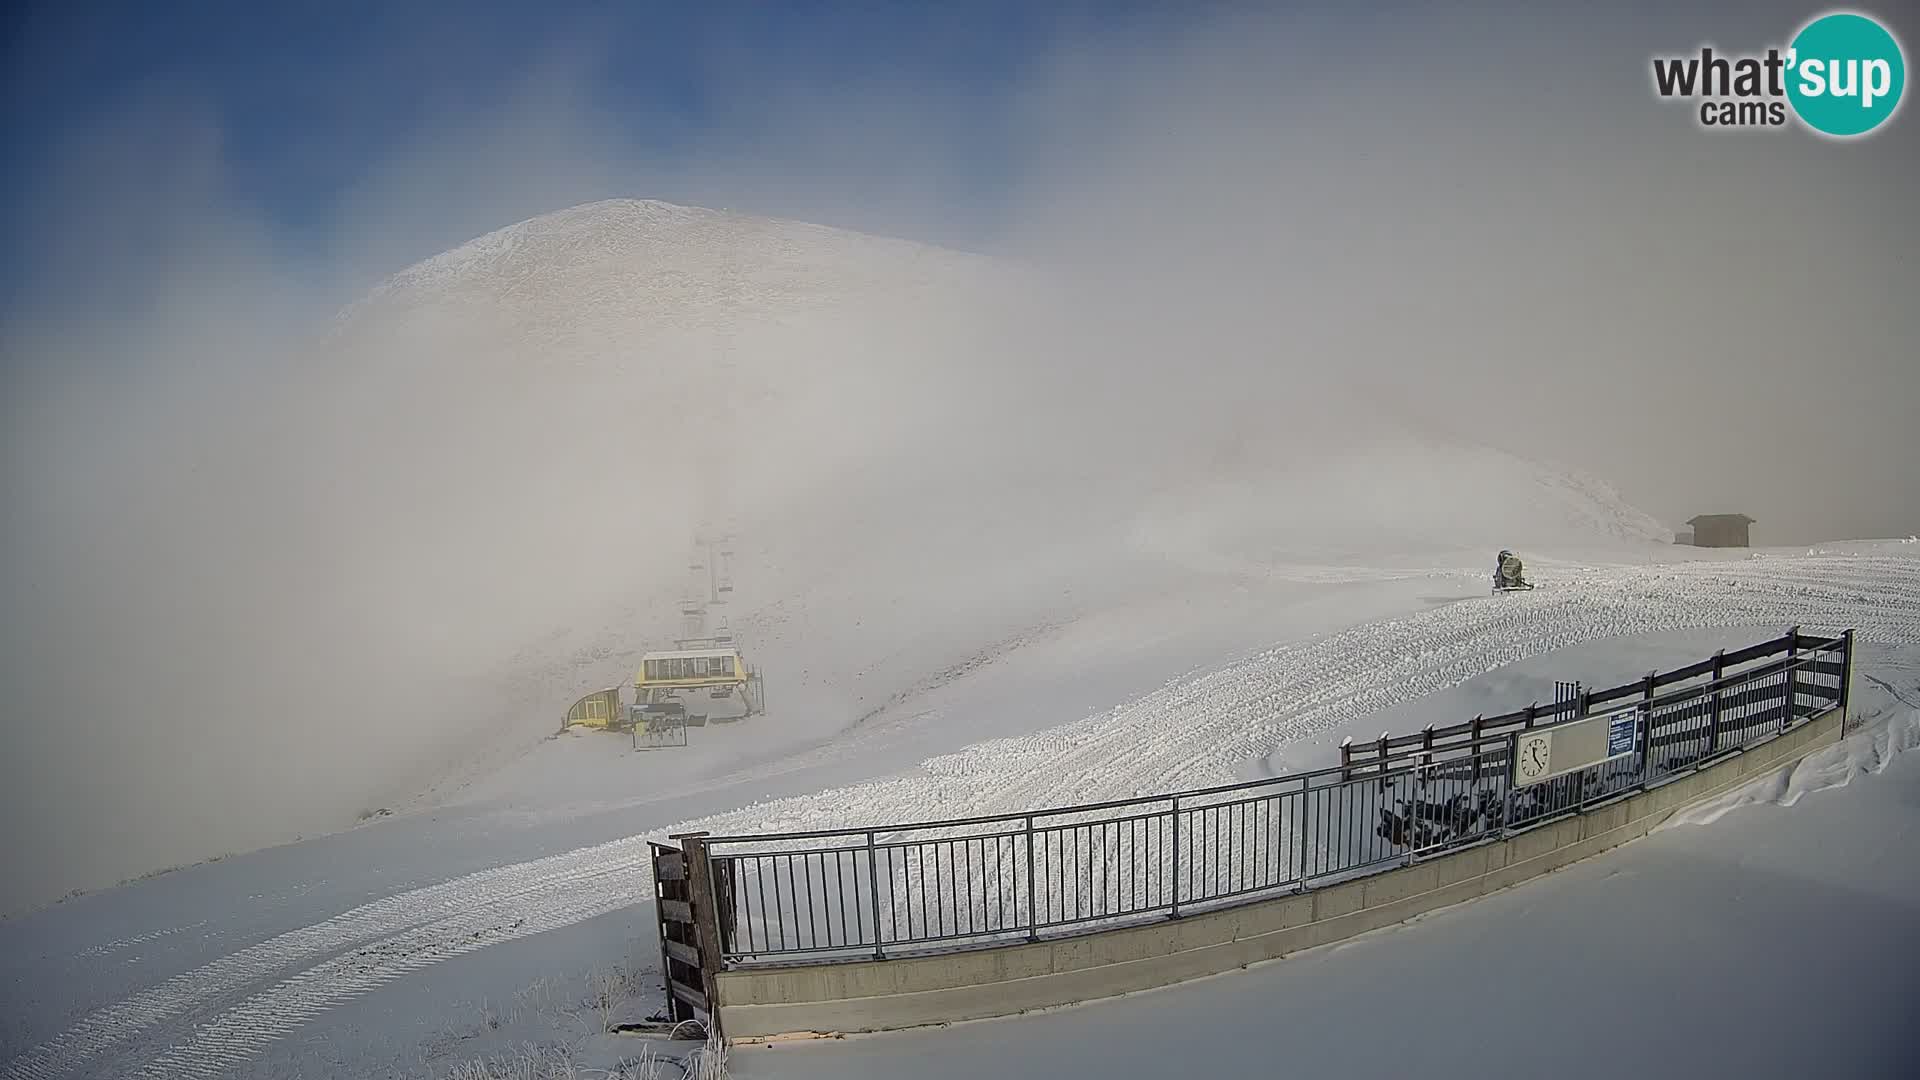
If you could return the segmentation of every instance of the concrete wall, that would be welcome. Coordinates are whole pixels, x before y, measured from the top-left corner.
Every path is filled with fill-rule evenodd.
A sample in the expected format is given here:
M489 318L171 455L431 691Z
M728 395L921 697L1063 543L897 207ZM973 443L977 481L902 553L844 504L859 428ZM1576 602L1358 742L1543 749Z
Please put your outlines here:
M1843 712L1836 708L1788 733L1645 792L1493 842L1352 881L1234 907L1074 937L917 957L733 970L718 974L716 986L722 1029L734 1041L783 1034L877 1031L996 1016L1108 997L1214 974L1358 935L1519 883L1645 835L1686 805L1711 797L1840 738Z

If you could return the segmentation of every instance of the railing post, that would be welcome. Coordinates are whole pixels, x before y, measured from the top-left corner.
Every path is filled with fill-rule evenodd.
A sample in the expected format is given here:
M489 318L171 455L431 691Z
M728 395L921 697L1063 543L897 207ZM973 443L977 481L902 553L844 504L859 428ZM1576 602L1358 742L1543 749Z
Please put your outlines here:
M1849 629L1842 634L1842 671L1838 699L1838 703L1842 716L1840 731L1842 738L1846 734L1848 723L1848 711L1850 700L1850 687L1852 683L1855 630Z
M1351 752L1352 736L1343 737L1339 747L1340 753L1340 779L1343 784L1351 780Z
M1515 789L1513 781L1516 769L1517 751L1520 735L1512 734L1505 737L1505 743L1507 762L1507 775L1503 793L1500 824L1498 835L1503 837L1510 827L1512 803ZM1526 726L1531 728L1533 717L1533 706L1528 707L1526 719Z
M1025 839L1028 889L1028 903L1029 941L1038 941L1037 902L1038 883L1036 873L1035 843L1032 814L1025 818L1024 835Z
M1722 687L1725 672L1724 649L1715 651L1713 658L1707 755L1712 755L1718 751L1720 727L1722 716Z
M1300 789L1300 811L1297 816L1295 845L1299 859L1299 874L1296 884L1296 891L1303 892L1307 890L1308 838L1313 835L1311 827L1311 780L1302 778Z
M1478 799L1477 789L1483 778L1483 765L1481 740L1483 731L1483 713L1475 717L1471 724L1472 753L1474 764L1473 783L1476 790L1475 798Z
M1796 705L1798 644L1800 636L1800 628L1797 624L1787 632L1787 656L1788 662L1785 673L1785 708L1779 727L1781 733L1789 729L1793 723Z
M866 846L869 868L870 892L873 911L872 920L875 959L884 959L884 954L881 923L881 906L878 887L877 854L875 834L869 830L866 834ZM891 872L889 878L890 883L892 879Z
M1379 773L1383 781L1388 774L1389 766L1389 745L1390 737L1389 732L1383 730L1377 742L1378 765Z
M1652 780L1653 744L1653 706L1656 690L1657 671L1650 671L1646 676L1643 691L1642 722L1643 729L1642 742L1643 765L1642 770L1641 786L1644 790Z
M1180 886L1181 818L1178 794L1171 796L1172 816L1172 847L1171 870L1172 876L1171 899L1171 917L1178 918L1180 914Z
M1586 779L1589 770L1583 769L1571 774L1574 791L1572 802L1576 809L1584 808L1586 801ZM1590 715L1590 692L1582 683L1577 694L1575 719L1584 719Z

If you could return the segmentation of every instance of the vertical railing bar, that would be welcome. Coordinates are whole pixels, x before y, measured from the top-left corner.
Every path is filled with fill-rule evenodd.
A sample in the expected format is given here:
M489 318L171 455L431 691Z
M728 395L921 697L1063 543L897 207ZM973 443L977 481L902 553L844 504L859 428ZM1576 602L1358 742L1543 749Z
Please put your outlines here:
M1069 881L1076 868L1070 863L1067 849L1073 825L1052 827L1053 850L1049 853L1043 843L1043 853L1047 853L1049 877L1053 880L1049 883L1047 919L1048 924L1069 922Z
M1099 822L1090 822L1086 827L1088 851L1088 885L1089 895L1087 910L1089 917L1096 916L1104 912L1104 878L1105 874L1104 825Z
M914 925L914 910L911 897L903 904L892 895L896 880L893 871L893 855L899 851L903 879L906 865L906 848L900 844L889 844L885 849L887 853L887 928L893 931L893 941L900 942L912 937ZM906 919L906 934L900 934L900 918L903 914Z
M759 943L764 950L772 945L771 929L767 924L770 917L766 894L767 879L770 875L763 865L767 860L767 856L755 855L756 879L759 888L760 904L759 913L762 926ZM777 902L777 882L776 884L776 904ZM777 915L772 917L777 921Z
M1082 821L1074 827L1075 856L1074 873L1076 896L1074 919L1085 919L1093 914L1094 862L1092 826ZM1085 847L1084 854L1082 850L1083 842Z
M1213 814L1214 858L1208 896L1214 900L1231 888L1232 865L1235 855L1235 838L1231 829L1232 810L1230 805L1216 804Z
M993 923L993 931L996 935L1006 929L1006 834L997 833L993 837L993 917L988 921Z
M1092 895L1089 906L1091 915L1106 915L1108 905L1106 830L1106 822L1095 822L1089 826L1089 845L1093 850L1089 857L1098 861L1089 864Z
M1299 811L1296 815L1296 830L1300 872L1297 881L1303 891L1310 877L1309 860L1315 849L1314 816L1312 805L1313 794L1310 780L1302 780L1297 803Z
M1181 798L1173 795L1173 899L1169 913L1173 919L1181 918Z
M1260 844L1267 849L1267 868L1260 876L1260 883L1263 888L1279 888L1281 883L1281 800L1285 796L1280 791L1270 795L1261 809L1260 830Z
M790 948L788 941L788 926L790 921L787 911L790 901L782 897L778 873L780 855L775 855L776 870L774 880L776 912L780 929L780 947L784 952ZM792 874L791 869L791 854L784 856L787 860L789 885L788 893L791 893ZM797 944L797 925L794 930L794 939ZM795 914L797 921L797 910Z
M913 929L910 921L910 932L915 941L924 941L932 937L933 917L934 908L929 904L928 865L928 840L915 840L913 850L915 857L913 868L908 871L912 896L918 897L920 920L917 930Z
M1086 822L1079 827L1077 834L1085 840L1085 862L1082 868L1085 892L1083 901L1079 906L1079 917L1084 920L1098 914L1096 830L1096 823Z
M1058 835L1046 829L1040 829L1036 835L1040 845L1040 869L1035 885L1042 889L1041 910L1041 920L1050 926L1054 920L1054 909L1057 891L1053 881L1056 872L1057 858L1049 845L1057 842Z
M980 932L980 923L976 920L975 897L975 888L973 864L974 837L968 836L959 839L963 870L961 874L960 882L965 904L965 927L960 933L969 936L977 936Z
M819 947L819 935L815 920L815 901L811 871L813 856L804 852L801 856L803 877L806 883L807 924L809 932L809 947Z
M1194 847L1192 885L1188 895L1188 902L1196 905L1204 903L1210 893L1216 848L1217 832L1212 826L1212 812L1209 806L1201 806L1192 811L1193 823L1189 844Z
M1240 879L1234 887L1236 893L1251 887L1257 874L1253 864L1260 859L1260 846L1254 842L1254 804L1244 800L1240 805L1240 859L1236 859L1240 872Z
M1253 887L1263 889L1269 884L1267 879L1271 871L1273 853L1269 840L1271 829L1270 815L1271 807L1271 796L1264 796L1258 803L1258 819L1257 826L1258 836L1254 850Z
M766 906L763 915L768 927L767 946L775 951L786 951L785 931L786 921L784 914L779 883L779 853L770 853L767 857L768 870L762 883L763 901L766 884L770 881L772 888L771 904Z
M968 836L956 839L959 849L960 857L955 867L956 888L955 897L955 931L958 936L969 936L978 932L974 921L971 846L972 840ZM963 911L965 916L963 929L961 916ZM964 908L961 899L964 895Z
M1093 910L1100 916L1109 915L1112 901L1110 854L1107 838L1110 822L1104 820L1093 824L1093 835L1098 838L1097 851L1097 884Z
M935 940L942 938L946 935L946 925L945 898L948 892L948 885L942 872L943 866L942 852L946 842L935 840L927 844L933 855L933 870L930 889L923 882L923 889L931 903L931 912L926 936Z
M914 904L913 869L917 846L902 833L897 847L898 863L897 876L893 876L894 862L891 851L889 857L889 886L890 894L897 888L899 892L897 907L898 911L895 928L895 942L904 944L913 942L917 937L914 927Z
M1038 929L1035 878L1035 861L1033 823L1032 815L1025 817L1025 829L1027 864L1027 887L1029 936L1031 940L1038 940Z
M1267 817L1268 803L1264 795L1248 804L1250 838L1249 877L1242 887L1250 891L1262 889L1266 884L1266 875L1262 869L1270 863L1270 852L1267 845L1268 822ZM1263 857L1269 861L1263 863Z
M1203 904L1209 896L1216 852L1217 832L1212 825L1212 809L1208 805L1194 808L1192 815L1194 819L1189 844L1195 848L1192 859L1194 866L1192 886L1188 895L1189 903L1195 905Z
M849 852L843 848L837 848L834 853L834 864L837 896L839 904L840 918L839 924L840 928L839 940L836 944L842 946L857 944L851 931L846 909L847 895L846 885L847 875L843 859ZM857 917L858 907L858 900L856 891L855 902L855 912ZM855 878L857 890L857 872Z
M1121 895L1119 900L1128 915L1138 914L1140 910L1139 896L1140 882L1140 854L1138 834L1141 821L1130 808L1124 835L1119 840L1123 851L1116 851L1116 865L1122 868L1122 876L1116 881L1116 888Z
M969 841L972 846L969 850L969 873L968 900L969 918L982 934L990 934L992 921L989 894L991 872L987 858L987 836L982 835ZM978 855L979 871L978 893L979 905L977 912L973 905L975 897L971 866L976 851Z
M941 898L943 894L940 853L941 840L922 840L920 844L920 893L922 904L923 922L920 937L926 940L937 940L942 934L944 927ZM927 868L931 857L931 871Z
M878 889L877 853L875 849L875 833L870 830L865 834L870 890L870 899L873 910L872 922L874 954L876 959L884 959L883 936L881 926L881 904Z
M1103 824L1101 828L1102 847L1101 858L1101 872L1102 888L1101 909L1102 913L1111 913L1109 909L1118 907L1114 897L1115 883L1113 879L1116 869L1114 865L1119 847L1117 835L1118 825L1117 821ZM1109 827L1115 832L1115 840L1109 845L1107 838Z

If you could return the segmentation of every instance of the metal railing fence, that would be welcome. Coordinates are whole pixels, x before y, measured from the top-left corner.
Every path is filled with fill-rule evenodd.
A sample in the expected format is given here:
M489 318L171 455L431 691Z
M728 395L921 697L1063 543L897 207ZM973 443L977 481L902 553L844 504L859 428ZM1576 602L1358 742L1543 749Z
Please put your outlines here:
M1845 702L1854 635L1813 638L1794 629L1783 637L1630 683L1501 716L1342 749L1341 766L1264 780L1171 794L1006 815L817 832L705 838L723 961L728 963L877 957L1040 938L1150 920L1311 888L1506 835L1652 785L1775 735ZM1514 785L1511 764L1517 734L1597 714L1633 713L1633 749L1596 765L1530 786Z

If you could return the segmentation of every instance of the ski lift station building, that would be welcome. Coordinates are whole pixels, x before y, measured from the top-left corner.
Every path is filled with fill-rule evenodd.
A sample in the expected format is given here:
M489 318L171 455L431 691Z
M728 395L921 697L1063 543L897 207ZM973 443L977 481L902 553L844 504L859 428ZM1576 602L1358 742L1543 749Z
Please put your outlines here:
M1686 523L1692 527L1693 545L1703 547L1750 547L1750 526L1755 520L1743 514L1711 514L1697 516Z

